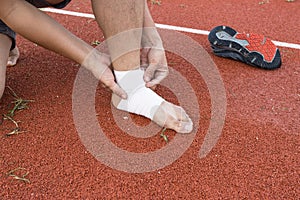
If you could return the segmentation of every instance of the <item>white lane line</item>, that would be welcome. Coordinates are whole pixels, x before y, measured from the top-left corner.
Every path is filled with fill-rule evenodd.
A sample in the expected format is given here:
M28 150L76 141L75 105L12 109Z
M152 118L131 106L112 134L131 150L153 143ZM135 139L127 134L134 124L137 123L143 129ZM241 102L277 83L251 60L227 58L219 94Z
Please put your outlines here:
M155 24L157 28L172 30L185 32L190 33L198 34L203 35L208 35L209 33L209 31L201 30L190 28L181 27L169 25L161 24Z
M79 17L90 18L95 19L94 15L92 14L82 13L71 11L64 10L51 8L40 8L40 10L47 12L55 13L60 14L75 16Z
M296 44L283 42L277 41L273 41L273 42L276 46L285 47L296 49L300 50L300 44Z
M209 31L201 30L190 28L181 27L169 25L161 24L156 24L157 27L163 29L173 30L178 31L189 33L192 33L202 35L208 35L209 33ZM55 13L60 14L69 15L79 17L90 18L95 19L94 14L82 13L77 12L64 10L49 8L41 8L40 10L47 12ZM291 48L300 50L300 44L288 43L287 42L273 41L276 46L283 47Z

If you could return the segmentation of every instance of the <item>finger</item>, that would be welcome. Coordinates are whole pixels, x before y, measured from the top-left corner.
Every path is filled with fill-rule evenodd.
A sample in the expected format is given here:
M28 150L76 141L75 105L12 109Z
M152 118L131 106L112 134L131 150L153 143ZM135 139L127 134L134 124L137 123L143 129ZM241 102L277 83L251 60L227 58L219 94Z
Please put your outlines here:
M110 69L108 68L105 69L100 78L100 81L115 94L121 98L123 99L127 99L127 95L125 91L116 83L113 75Z
M168 68L164 68L166 69L159 69L154 72L155 73L151 80L147 82L146 83L146 87L150 87L150 88L155 86L156 85L160 84L161 81L167 77L169 73ZM152 67L148 67L151 69L155 68L151 66Z
M162 81L167 77L168 73L167 71L166 73L162 73L151 80L152 81L146 82L146 87L152 88L153 87L161 83L161 81Z
M157 68L157 66L153 64L150 64L145 71L144 75L143 77L145 82L147 83L153 79L155 72Z
M146 83L146 87L151 88L155 88L156 86L157 85L161 82L155 79L154 80L150 80L152 81Z
M142 67L147 66L148 66L148 54L150 50L149 48L143 48L141 51L141 66L144 66Z
M118 96L123 99L127 99L127 95L126 93L117 83L113 82L112 84L108 85L107 85L112 92Z
M158 85L155 85L149 88L152 89L154 92L156 90L157 86Z

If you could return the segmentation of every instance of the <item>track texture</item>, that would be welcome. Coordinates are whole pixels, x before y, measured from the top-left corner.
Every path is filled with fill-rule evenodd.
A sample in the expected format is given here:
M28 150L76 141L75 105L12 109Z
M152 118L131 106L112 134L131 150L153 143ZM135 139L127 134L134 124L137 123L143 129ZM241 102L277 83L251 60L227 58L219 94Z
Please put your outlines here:
M198 153L208 127L210 110L210 95L202 77L194 73L192 67L183 59L168 53L168 59L174 68L186 77L196 92L201 110L200 128L191 146L177 161L163 169L148 173L132 174L114 170L99 162L87 151L81 142L75 128L72 116L72 88L79 66L74 62L46 50L18 36L18 44L21 51L21 57L17 66L9 68L7 74L7 84L18 94L26 99L34 99L29 108L16 114L15 119L20 121L20 127L28 132L6 138L5 134L14 126L6 121L0 126L0 199L299 199L299 141L300 123L299 119L300 105L300 50L280 48L283 64L279 70L267 71L252 67L239 62L214 56L206 36L191 34L187 34L204 47L210 54L217 66L224 81L228 104L225 126L221 137L217 144L207 157L200 159ZM257 1L247 1L227 0L223 1L175 0L163 0L161 5L150 5L154 20L159 23L209 30L215 26L223 24L233 27L242 32L252 32L265 35L273 40L295 43L300 43L299 30L300 2L287 3L283 0L261 4ZM111 122L110 92L100 86L97 88L96 109L101 126L105 129L110 139L118 146L134 152L144 152L161 148L166 144L159 135L146 139L135 139L126 135ZM102 40L102 34L94 20L55 14L49 14L78 36L90 43L96 40ZM7 176L7 172L18 167L27 168L29 183L25 183ZM65 9L80 12L91 13L89 0L75 0ZM6 113L11 107L12 98L7 89L0 103L0 113ZM157 90L168 100L176 102L175 94L160 86ZM135 121L142 124L149 122L142 118L134 116ZM176 134L171 131L166 132L172 138Z

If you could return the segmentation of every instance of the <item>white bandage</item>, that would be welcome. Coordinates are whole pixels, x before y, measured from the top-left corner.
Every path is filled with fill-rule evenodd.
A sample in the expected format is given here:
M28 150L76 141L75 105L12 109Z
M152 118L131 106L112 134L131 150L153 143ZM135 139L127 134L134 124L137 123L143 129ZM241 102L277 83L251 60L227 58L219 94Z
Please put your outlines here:
M117 82L121 88L125 90L128 96L127 100L122 99L116 108L132 113L142 115L152 120L153 120L154 115L161 104L165 100L150 89L146 87L143 79L144 71L140 69L128 71L114 71Z

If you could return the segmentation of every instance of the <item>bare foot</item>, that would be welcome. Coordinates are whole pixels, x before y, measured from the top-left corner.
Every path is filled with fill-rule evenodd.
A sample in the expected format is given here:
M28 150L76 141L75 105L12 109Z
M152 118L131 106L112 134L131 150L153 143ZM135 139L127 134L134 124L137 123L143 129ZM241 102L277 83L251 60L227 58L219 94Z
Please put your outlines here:
M10 51L8 59L7 66L12 66L16 65L17 62L20 55L19 51L17 46L12 50Z
M179 133L190 133L193 128L193 122L186 113L184 109L171 103L166 101L151 89L146 87L146 84L143 78L144 76L144 71L139 68L138 69L127 71L114 71L116 79L119 85L127 92L128 98L120 100L120 98L113 94L112 99L112 104L118 109L132 113L141 115L147 117L160 126L174 130Z
M172 129L179 133L190 133L193 129L193 123L192 121L183 108L166 101L164 101L160 106L156 112L154 116L153 121L162 127L166 127L167 128Z
M163 101L158 108L155 113L152 121L159 125L159 126L174 130L179 133L190 133L193 129L193 123L191 119L189 117L184 110L184 109L169 102L165 101ZM120 97L119 97L114 94L112 96L112 103L118 110L118 106L121 100ZM144 104L144 101L139 103Z

